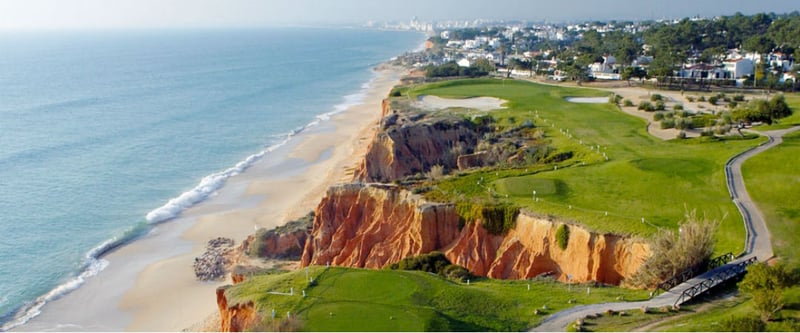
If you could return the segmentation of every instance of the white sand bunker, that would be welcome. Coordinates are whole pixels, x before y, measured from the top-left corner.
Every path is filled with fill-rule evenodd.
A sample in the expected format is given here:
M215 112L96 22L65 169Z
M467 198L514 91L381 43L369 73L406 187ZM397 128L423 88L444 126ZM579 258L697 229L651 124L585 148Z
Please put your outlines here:
M574 103L595 104L599 104L608 103L609 99L608 97L568 97L565 99L569 102Z
M503 109L503 104L507 102L504 100L492 97L477 97L461 99L453 99L443 98L436 96L420 95L417 103L421 108L435 110L457 107L473 109L483 111L487 111L499 109Z

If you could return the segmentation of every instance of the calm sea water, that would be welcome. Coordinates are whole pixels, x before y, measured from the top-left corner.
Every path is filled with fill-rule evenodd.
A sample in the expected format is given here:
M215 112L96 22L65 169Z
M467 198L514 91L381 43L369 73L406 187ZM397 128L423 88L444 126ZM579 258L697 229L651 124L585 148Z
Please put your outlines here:
M190 31L23 33L0 35L0 321L0 331L22 321L18 319L34 314L41 304L75 288L103 268L102 253L133 238L154 223L168 221L185 207L200 201L257 158L269 159L269 149L285 141L290 134L317 120L319 115L334 112L358 101L375 65L421 44L422 36L415 33L310 28L239 31Z

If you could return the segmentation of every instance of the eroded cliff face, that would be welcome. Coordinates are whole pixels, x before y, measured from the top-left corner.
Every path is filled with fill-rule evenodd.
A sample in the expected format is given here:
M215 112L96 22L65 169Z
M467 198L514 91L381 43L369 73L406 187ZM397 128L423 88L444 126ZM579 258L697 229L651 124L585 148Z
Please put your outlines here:
M485 129L463 118L435 118L428 119L424 113L417 113L410 115L401 110L392 110L388 100L383 100L383 109L380 129L376 133L369 146L366 155L354 173L354 180L365 182L389 182L419 173L428 172L433 165L441 165L448 169L458 169L457 160L460 155L472 153L477 145Z
M635 273L649 253L646 244L615 235L593 233L572 224L566 249L562 250L556 242L556 231L561 223L535 217L526 211L518 215L515 228L503 235L493 235L483 228L480 221L459 222L459 217L453 205L432 203L401 189L387 185L348 184L332 187L318 207L310 236L302 257L301 266L326 264L355 267L379 268L407 257L440 250L454 263L464 266L474 274L502 279L526 279L545 273L551 273L564 282L569 274L574 282L594 281L618 285L622 279Z
M407 191L400 190L390 185L381 185L348 184L331 187L317 208L311 232L301 259L301 266L326 264L355 267L380 268L387 264L396 262L406 257L430 252L444 247L453 242L459 235L459 218L451 205L427 203Z
M240 332L252 328L258 321L259 317L254 305L251 301L243 304L229 304L228 300L225 294L227 287L221 287L216 290L217 301L221 322L219 331L224 332Z

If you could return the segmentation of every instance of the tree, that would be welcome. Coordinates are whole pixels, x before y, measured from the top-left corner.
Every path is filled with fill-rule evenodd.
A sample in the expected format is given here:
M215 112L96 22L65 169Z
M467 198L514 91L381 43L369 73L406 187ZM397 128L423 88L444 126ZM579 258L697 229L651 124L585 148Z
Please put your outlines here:
M783 303L782 299L784 290L790 283L790 276L783 265L770 266L763 263L756 263L747 268L747 273L744 278L738 285L740 290L748 294L752 297L755 309L758 311L762 321L766 322L772 320L777 312L783 308Z

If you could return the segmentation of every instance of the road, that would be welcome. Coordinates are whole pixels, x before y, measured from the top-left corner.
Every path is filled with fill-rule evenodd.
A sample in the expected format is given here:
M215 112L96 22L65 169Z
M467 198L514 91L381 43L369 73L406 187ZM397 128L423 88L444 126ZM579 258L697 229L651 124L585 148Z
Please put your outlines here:
M769 137L768 142L739 154L730 159L725 166L726 179L731 198L742 215L747 233L744 254L732 262L700 275L681 284L666 292L646 301L636 302L624 302L593 304L575 307L558 312L545 319L539 326L535 327L532 331L564 331L569 324L587 316L605 312L607 310L621 311L625 310L640 309L644 307L657 308L673 305L685 290L713 276L718 272L755 256L761 261L765 261L773 257L770 235L762 214L748 194L742 177L741 168L743 162L752 157L783 142L782 136L800 129L800 125L788 129L763 132L755 132Z

